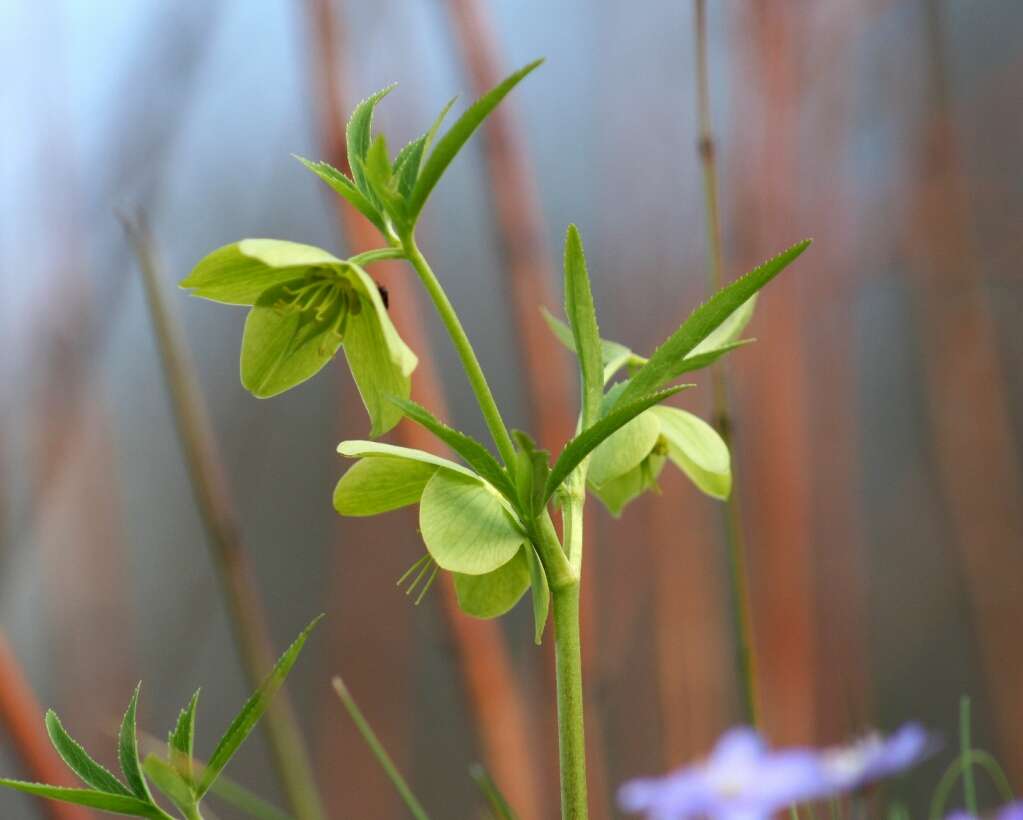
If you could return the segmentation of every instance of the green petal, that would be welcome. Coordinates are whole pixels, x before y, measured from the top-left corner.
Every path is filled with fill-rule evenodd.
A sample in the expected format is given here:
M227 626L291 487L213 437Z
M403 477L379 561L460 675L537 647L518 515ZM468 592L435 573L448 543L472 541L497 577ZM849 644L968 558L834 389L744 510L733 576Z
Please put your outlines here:
M459 605L465 613L474 617L486 619L497 617L506 613L515 606L530 586L530 573L525 553L526 549L532 549L532 545L524 544L512 559L495 570L481 575L453 574L455 587Z
M341 264L341 260L321 249L304 244L272 239L246 239L217 250L206 256L179 285L191 290L193 295L228 304L253 305L267 289L302 277L310 268L333 267Z
M279 394L310 378L332 359L341 343L341 337L332 331L332 314L323 321L316 320L316 311L280 310L277 305L285 295L284 288L301 286L303 279L280 285L265 292L251 310L245 324L242 343L241 364L241 379L244 386L257 397L266 398Z
M714 351L727 346L738 340L740 335L752 318L758 295L754 295L744 302L726 319L688 354L685 358L691 358Z
M648 409L628 422L599 445L592 453L587 476L592 484L601 486L628 473L639 465L652 451L660 434L660 425L656 417Z
M420 529L428 550L439 566L450 571L480 576L497 569L513 558L526 537L514 521L504 501L497 491L483 481L440 469L428 482L422 496L420 506Z
M660 421L662 433L667 441L669 458L705 493L715 498L724 499L730 495L732 480L728 447L718 433L707 423L691 413L672 407L657 407L652 410Z
M402 411L389 400L388 395L408 399L411 392L411 375L418 362L416 356L400 337L392 322L382 301L377 285L361 267L348 264L344 270L362 300L363 308L359 315L350 317L344 339L345 354L371 421L371 436L382 435L395 426L402 417Z
M437 455L421 450L394 445L383 442L360 440L348 440L340 443L337 449L340 454L349 458L361 458L379 456L405 459L432 465L457 472L471 479L478 480L478 476L470 470L459 464Z
M336 486L333 498L334 506L339 514L347 516L371 516L401 508L418 502L428 481L439 468L424 462L386 456L365 458L353 465L340 480Z
M590 490L605 506L614 517L619 517L627 504L648 490L657 489L656 481L665 463L665 457L652 454L642 465L635 467L627 473L598 487L591 485Z

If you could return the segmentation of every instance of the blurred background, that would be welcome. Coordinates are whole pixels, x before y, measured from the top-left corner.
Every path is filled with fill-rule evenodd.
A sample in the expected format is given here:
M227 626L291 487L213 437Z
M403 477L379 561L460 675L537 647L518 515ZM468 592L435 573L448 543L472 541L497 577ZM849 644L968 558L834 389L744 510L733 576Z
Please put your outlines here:
M705 294L707 240L699 155L692 3L594 0L280 0L159 3L79 0L0 3L0 489L0 772L34 778L47 758L31 759L43 715L24 711L30 693L111 766L114 729L136 680L144 680L140 723L160 737L200 683L199 751L207 753L248 692L174 418L137 261L116 213L145 211L170 308L185 329L252 581L245 587L262 608L277 652L318 612L327 612L288 688L302 722L331 817L403 817L403 811L334 697L328 679L340 672L423 801L445 818L480 814L467 766L482 759L527 818L557 814L551 638L536 650L527 603L496 624L454 615L442 584L416 609L393 583L421 552L412 515L341 521L329 496L345 466L333 450L342 437L365 437L369 424L341 360L298 390L264 402L241 389L237 362L244 312L187 298L173 286L209 250L248 235L293 239L345 253L366 247L366 231L290 153L339 162L339 128L356 101L395 80L401 85L377 110L393 147L422 131L454 92L460 108L501 75L541 54L548 57L451 167L426 210L419 239L460 311L509 420L557 451L575 421L574 363L549 337L534 306L560 304L559 245L568 222L581 226L604 334L649 352ZM977 744L998 754L1018 790L1023 788L1023 506L1020 486L1023 428L1023 181L1018 158L1023 135L1023 5L1013 0L978 3L930 0L710 3L708 48L726 275L731 278L807 235L816 243L762 298L750 334L760 340L730 357L737 497L747 544L764 730L777 743L827 743L915 718L944 733L946 750L886 792L920 811L954 749L959 695L973 695ZM705 751L721 731L739 720L721 507L666 470L661 495L644 497L616 521L592 504L584 621L593 816L614 816L612 792L626 777L663 771ZM452 349L406 267L379 265L372 273L389 286L395 320L421 356L415 390L443 416L481 438L486 433ZM229 773L283 805L263 735L255 734ZM58 816L26 798L0 793L3 817ZM682 404L709 416L708 377Z

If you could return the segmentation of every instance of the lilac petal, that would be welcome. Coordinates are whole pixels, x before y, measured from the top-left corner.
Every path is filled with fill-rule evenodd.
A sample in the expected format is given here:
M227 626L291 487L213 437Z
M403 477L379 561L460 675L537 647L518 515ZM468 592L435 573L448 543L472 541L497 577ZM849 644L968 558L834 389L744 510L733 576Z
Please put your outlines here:
M718 741L710 758L709 764L713 766L722 765L730 765L735 763L752 761L762 757L767 753L766 745L758 732L751 728L742 726L728 730Z
M1023 820L1023 801L1016 801L1003 807L997 814L997 820Z

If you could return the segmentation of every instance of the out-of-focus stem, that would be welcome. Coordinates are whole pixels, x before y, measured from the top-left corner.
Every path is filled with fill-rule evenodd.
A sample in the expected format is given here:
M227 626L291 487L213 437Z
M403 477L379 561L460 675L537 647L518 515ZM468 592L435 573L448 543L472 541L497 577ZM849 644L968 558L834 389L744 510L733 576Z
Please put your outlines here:
M737 487L724 503L723 521L727 548L736 659L744 718L752 725L756 725L758 700L755 659L752 647L752 614L747 575L746 549ZM699 128L698 149L702 170L707 237L708 275L708 290L712 292L720 289L724 284L715 145L711 122L707 51L706 0L694 0L696 74ZM727 386L723 366L719 363L711 369L714 426L732 451L732 427Z
M125 227L137 255L184 458L216 571L241 660L250 686L255 689L273 666L275 658L261 603L257 597L254 575L241 539L239 525L220 458L187 347L164 298L151 239L141 222L125 219ZM267 711L265 727L275 767L290 804L298 820L321 820L325 817L296 715L285 693L281 692Z
M73 787L78 785L65 768L50 744L43 728L42 710L4 633L0 630L0 720L14 749L32 780L53 785ZM39 811L53 820L86 820L94 815L82 807L46 800L38 800Z

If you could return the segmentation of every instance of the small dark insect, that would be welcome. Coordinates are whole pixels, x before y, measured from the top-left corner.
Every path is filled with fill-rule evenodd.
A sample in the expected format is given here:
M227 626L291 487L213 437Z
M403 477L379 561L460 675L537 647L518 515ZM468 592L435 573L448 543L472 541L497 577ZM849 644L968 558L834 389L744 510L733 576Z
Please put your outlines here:
M389 309L389 295L387 289L378 282L376 284L385 308Z

